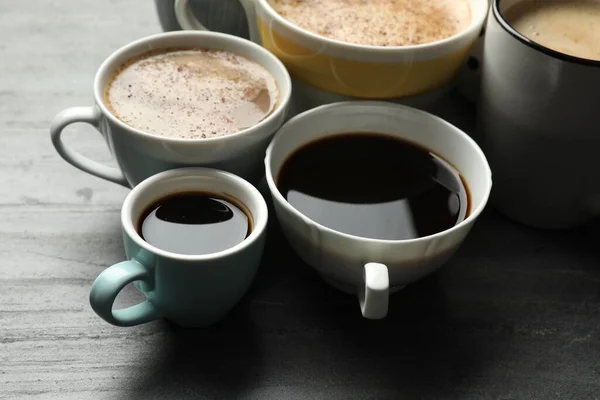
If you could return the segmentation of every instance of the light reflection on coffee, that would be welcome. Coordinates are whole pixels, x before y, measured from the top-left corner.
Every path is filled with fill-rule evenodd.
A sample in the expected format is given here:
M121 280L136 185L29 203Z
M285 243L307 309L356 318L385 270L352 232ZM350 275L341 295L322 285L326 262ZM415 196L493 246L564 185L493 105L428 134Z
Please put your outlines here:
M189 255L203 255L219 252L235 246L246 238L252 230L252 218L244 206L236 203L233 199L226 199L217 194L198 192L185 192L170 195L155 202L146 209L138 222L137 231L144 240L150 244L163 250L175 253Z
M407 240L435 234L451 228L469 216L469 191L460 174L452 165L423 147L397 138L380 134L346 133L332 136L309 143L292 154L284 163L277 178L277 187L288 202L301 213L312 220L336 231L365 238L385 240Z

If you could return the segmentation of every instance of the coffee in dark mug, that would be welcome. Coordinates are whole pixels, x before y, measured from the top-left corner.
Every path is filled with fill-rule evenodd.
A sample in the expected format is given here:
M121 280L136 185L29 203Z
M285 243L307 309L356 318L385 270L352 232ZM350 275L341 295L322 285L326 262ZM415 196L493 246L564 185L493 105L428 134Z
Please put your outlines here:
M569 55L591 60L600 60L600 45L598 41L600 37L600 1L594 0L555 0L533 1L529 0L517 3L507 8L504 14L507 21L517 31L534 42L551 49Z

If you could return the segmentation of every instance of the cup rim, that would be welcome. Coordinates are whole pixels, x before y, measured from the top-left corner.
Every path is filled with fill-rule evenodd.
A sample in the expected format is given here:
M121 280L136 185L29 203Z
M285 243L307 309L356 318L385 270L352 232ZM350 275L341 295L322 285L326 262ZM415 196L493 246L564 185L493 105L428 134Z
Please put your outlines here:
M217 169L202 167L184 167L161 172L146 179L133 188L124 201L121 211L121 225L128 237L132 240L141 248L158 256L180 261L213 261L245 250L256 242L266 229L268 221L268 208L262 195L252 184L240 177L231 173ZM218 252L201 255L186 255L163 250L146 242L135 229L132 212L133 203L138 197L140 193L148 189L159 182L174 179L180 177L209 177L226 181L240 188L258 201L258 210L252 210L244 203L252 214L254 225L251 233L242 241L234 246ZM264 217L258 218L257 214ZM243 203L239 198L237 200Z
M484 12L477 18L473 18L468 28L449 37L432 42L415 45L393 46L384 46L366 45L346 42L319 35L296 25L279 14L271 7L267 0L257 0L264 10L274 19L279 23L296 34L305 36L312 40L322 42L343 51L359 51L371 53L383 53L387 54L405 51L420 50L429 50L437 47L441 47L450 43L461 40L473 34L475 30L480 30L485 21L489 7L489 0L478 0L486 2L486 12ZM469 6L473 3L469 0Z
M500 11L500 2L503 0L493 0L492 13L495 19L506 32L523 44L537 51L559 60L579 65L600 67L600 60L596 60L588 59L560 52L533 41L513 28L504 17Z
M305 223L317 226L321 230L348 239L366 243L381 244L412 244L433 240L448 235L474 222L484 210L488 202L492 186L492 172L484 153L472 138L460 129L439 117L421 110L403 105L381 101L346 101L320 106L300 114L291 119L282 126L271 142L267 150L265 160L265 173L268 186L275 200L295 216ZM289 127L299 120L309 118L316 114L324 114L333 109L346 108L350 107L354 108L373 107L399 110L400 109L411 112L423 119L436 120L444 125L447 131L456 134L466 140L467 144L471 146L483 163L486 187L484 196L476 208L472 210L468 217L452 227L443 231L433 234L416 238L396 240L368 238L349 234L330 228L306 216L290 204L281 193L277 187L271 166L271 161L274 147ZM327 132L327 137L343 132ZM300 147L296 147L293 151L286 153L287 158ZM304 141L301 145L305 145L309 141Z
M94 81L94 96L97 106L101 109L102 113L110 122L143 138L156 141L177 144L217 143L224 142L233 138L248 135L258 132L285 113L291 98L292 88L291 78L285 66L275 55L253 42L239 37L218 32L208 31L175 31L173 32L164 32L143 37L122 46L109 55L102 63L96 73ZM235 43L241 46L247 46L269 58L281 71L288 89L285 94L278 83L279 92L282 96L279 103L269 115L258 123L248 128L223 136L202 138L177 138L155 134L131 126L118 119L106 106L104 100L104 89L100 84L101 78L113 72L108 70L111 64L125 53L144 44L149 44L160 39L170 37L188 37L191 36L202 38L208 37L219 38ZM248 58L255 62L262 66L258 61Z

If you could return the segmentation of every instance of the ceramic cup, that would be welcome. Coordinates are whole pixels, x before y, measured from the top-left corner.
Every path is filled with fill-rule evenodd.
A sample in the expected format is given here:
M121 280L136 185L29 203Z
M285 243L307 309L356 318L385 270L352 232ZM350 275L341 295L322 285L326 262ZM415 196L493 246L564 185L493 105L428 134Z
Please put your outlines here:
M262 196L254 186L241 178L227 172L205 168L183 168L163 172L148 178L133 189L125 199L121 213L122 232L127 260L112 266L103 271L93 283L90 295L92 309L102 318L115 326L132 326L163 318L185 327L197 327L210 325L223 318L238 302L247 291L255 275L263 253L268 215L267 206ZM199 191L218 194L235 199L245 207L251 216L253 228L251 233L243 242L218 253L192 256L173 253L159 249L146 242L136 231L136 226L146 208L158 200L170 194L188 191ZM132 281L145 294L146 300L136 305L121 310L113 310L112 306L119 292Z
M294 78L326 93L365 99L394 99L421 95L444 86L453 79L463 64L483 25L488 8L489 0L469 0L472 13L472 23L467 29L449 38L435 42L421 45L387 47L352 44L324 37L298 27L281 16L269 5L268 0L240 0L246 11L251 39L262 45L282 60ZM175 12L180 25L185 29L203 29L189 8L190 0L175 0Z
M480 141L494 172L496 184L492 204L504 214L522 223L541 228L568 228L581 225L600 212L600 168L597 152L600 147L598 128L600 124L600 62L569 56L544 47L531 41L513 29L503 16L503 11L520 0L494 0L488 21L485 38L480 106Z
M230 34L248 39L249 38L248 25L244 10L239 1L240 0L193 0L190 4L192 12L199 22L209 30ZM174 0L154 0L156 12L163 31L169 31L182 30L175 16L174 7Z
M73 107L60 112L53 120L50 127L52 142L59 154L72 165L95 176L129 187L134 186L151 175L170 169L189 166L206 166L220 169L234 173L254 182L260 179L264 173L262 163L265 151L272 137L285 119L291 94L291 82L288 72L279 60L263 48L247 40L225 34L213 32L195 32L187 31L164 33L147 37L133 42L116 51L103 62L95 76L94 87L95 105L87 107ZM227 50L244 56L262 65L274 76L279 89L279 103L271 114L257 124L247 129L221 137L201 139L183 139L160 136L131 127L118 119L107 108L104 101L104 88L112 73L126 61L151 49L185 48L196 47ZM93 126L102 134L120 168L112 168L100 164L76 152L62 140L62 133L68 125L82 121Z
M314 268L329 283L340 290L358 295L363 316L374 319L385 317L388 306L388 294L434 271L447 261L463 241L485 206L492 186L491 172L483 152L469 136L445 121L429 113L393 103L364 101L338 103L322 106L298 115L287 122L279 131L268 148L265 161L267 183L273 198L274 208L284 234L299 257ZM471 213L466 219L450 229L433 235L410 240L377 240L349 235L328 228L310 219L289 204L277 188L276 181L282 165L296 150L313 141L348 132L360 132L389 135L407 140L429 149L455 166L465 179L471 195Z

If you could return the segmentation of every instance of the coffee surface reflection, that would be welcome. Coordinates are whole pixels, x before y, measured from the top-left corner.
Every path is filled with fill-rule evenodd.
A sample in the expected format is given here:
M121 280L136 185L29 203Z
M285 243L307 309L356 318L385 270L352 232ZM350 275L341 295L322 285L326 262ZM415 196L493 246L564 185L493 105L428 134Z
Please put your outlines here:
M330 137L310 143L299 149L288 158L282 167L277 180L278 189L290 204L307 217L327 227L347 234L374 239L391 240L401 240L418 238L447 230L464 220L469 215L469 197L468 190L459 173L453 166L428 150L406 141L378 134L350 133Z

